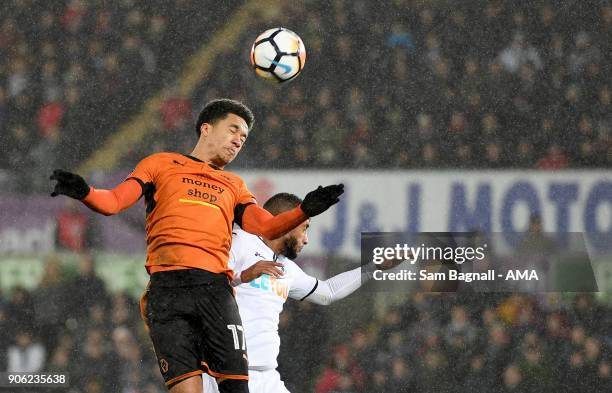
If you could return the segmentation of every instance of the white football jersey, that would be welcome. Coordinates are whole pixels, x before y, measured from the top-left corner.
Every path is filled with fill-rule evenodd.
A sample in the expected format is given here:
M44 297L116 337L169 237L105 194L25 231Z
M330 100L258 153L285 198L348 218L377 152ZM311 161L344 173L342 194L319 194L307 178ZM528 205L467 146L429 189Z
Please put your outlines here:
M280 338L278 333L279 317L287 297L301 300L308 296L316 287L318 282L316 278L308 275L293 261L281 255L277 255L265 244L261 238L244 231L238 226L234 224L233 237L229 265L237 277L246 269L259 261L275 261L283 264L284 275L278 278L272 277L266 274L248 283L244 283L236 287L236 298L243 325L249 361L249 367L263 370L276 368L280 345Z

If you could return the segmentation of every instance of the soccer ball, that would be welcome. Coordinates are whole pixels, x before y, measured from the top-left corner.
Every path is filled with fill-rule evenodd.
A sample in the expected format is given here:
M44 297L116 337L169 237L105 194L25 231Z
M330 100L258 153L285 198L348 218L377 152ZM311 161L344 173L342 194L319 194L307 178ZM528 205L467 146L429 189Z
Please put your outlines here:
M306 57L306 53L304 45L300 37L292 31L281 27L267 30L256 38L251 50L250 59L257 75L266 79L282 83L293 79L301 72L304 66Z

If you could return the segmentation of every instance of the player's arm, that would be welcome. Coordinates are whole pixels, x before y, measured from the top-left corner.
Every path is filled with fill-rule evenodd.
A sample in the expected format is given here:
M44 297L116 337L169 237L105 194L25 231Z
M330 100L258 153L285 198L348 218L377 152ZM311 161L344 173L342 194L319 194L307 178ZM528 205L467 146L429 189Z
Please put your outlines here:
M142 195L143 191L142 185L134 178L130 178L111 190L99 189L89 186L81 176L61 170L55 170L49 179L58 181L51 195L53 197L60 195L65 195L80 200L87 206L98 213L106 215L113 215L135 204Z
M308 275L300 269L301 273L295 281L294 286L290 292L290 297L302 300L306 300L317 304L328 305L349 295L358 289L363 284L371 278L375 270L387 270L393 268L402 262L392 262L379 265L370 264L365 266L361 266L351 270L341 273L326 280L322 281ZM305 292L306 288L311 288L309 292ZM314 280L314 285L310 284L312 280Z
M237 286L241 284L250 282L258 278L264 274L268 274L272 277L279 278L284 274L280 269L283 265L277 262L261 260L252 265L248 268L236 274L232 282L232 286Z
M339 274L328 279L322 281L315 278L311 277L315 282L309 292L299 300L305 300L322 305L328 305L349 295L355 291L365 282L369 279L371 274L362 272L361 266L359 267Z
M326 186L325 188L320 186L315 190L308 193L301 204L295 208L277 215L273 215L264 209L255 204L246 204L238 205L235 211L235 222L242 227L245 231L270 239L275 239L285 234L309 218L320 214L339 201L339 196L344 192L344 188L343 184Z

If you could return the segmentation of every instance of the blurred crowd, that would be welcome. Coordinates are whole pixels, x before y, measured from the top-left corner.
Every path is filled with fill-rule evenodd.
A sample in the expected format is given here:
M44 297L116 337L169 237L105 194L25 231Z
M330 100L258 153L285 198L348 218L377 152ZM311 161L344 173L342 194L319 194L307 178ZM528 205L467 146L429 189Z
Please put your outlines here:
M222 55L194 98L194 110L198 110L204 102L217 96L229 96L242 99L252 107L258 122L236 164L241 168L528 168L551 169L590 167L609 167L612 163L612 109L610 75L612 71L612 5L606 1L502 1L438 2L391 1L382 6L377 2L358 0L323 3L288 3L274 20L254 20L244 34L239 49ZM248 67L226 67L244 58L255 36L276 24L298 31L306 44L308 55L304 71L296 80L286 85L276 86L257 79ZM190 119L183 128L169 127L161 142L152 140L149 149L188 149L195 140Z
M475 293L414 293L379 315L371 304L365 305L363 297L358 300L368 310L357 310L350 306L350 298L328 307L319 306L306 302L288 301L280 320L281 346L278 370L292 393L370 393L429 392L458 393L479 391L497 393L608 392L611 385L612 347L612 307L595 299L592 294L563 295L558 293L541 294ZM151 345L140 316L137 300L124 294L110 294L95 271L95 260L83 253L76 272L66 271L56 257L47 258L43 278L37 287L29 291L19 287L0 297L0 371L64 372L69 374L69 393L160 393L165 391Z
M139 148L118 164L129 168L143 156L159 150L189 151L197 138L192 128L195 115L206 101L223 95L243 100L252 107L259 121L235 167L255 168L529 168L552 169L611 166L612 162L612 105L610 80L612 44L612 6L608 1L534 1L418 2L395 0L382 7L366 0L313 3L284 2L279 12L254 15L243 30L240 43L221 52L193 97L180 97L173 84L183 63L214 31L224 25L236 4L215 2L212 8L193 0L159 1L54 0L50 1L13 0L0 3L0 133L6 154L0 156L0 168L28 177L28 167L45 172L56 166L72 167L85 160L118 126L140 110L145 99L162 89L166 98L159 111L159 129L152 130ZM286 26L302 35L308 51L305 71L297 80L279 87L258 79L248 65L247 55L254 36L274 25Z
M68 393L160 393L166 391L140 315L137 300L123 294L109 294L103 281L96 275L94 261L89 255L83 255L79 263L78 272L71 275L62 270L59 259L51 258L46 262L45 272L39 286L29 292L19 287L8 296L0 296L0 371L67 373L70 388L63 390ZM49 388L49 392L55 392L57 388Z
M362 323L340 342L325 351L326 367L320 372L314 390L295 388L294 393L313 391L317 393L353 393L446 392L450 393L487 392L497 393L608 392L612 383L612 334L609 328L612 322L612 311L608 305L598 304L591 295L580 294L570 299L564 299L557 293L545 295L487 294L483 293L462 297L455 294L418 294L399 306L389 309L383 317Z
M96 0L9 0L0 2L0 138L4 153L0 157L0 169L9 170L24 178L25 191L46 186L46 177L32 176L31 172L48 173L50 168L64 167L71 168L87 158L121 124L140 108L144 101L175 76L187 56L199 47L209 31L200 27L203 22L212 30L223 23L221 17L234 6L226 2L215 5L215 15L211 14L201 2L192 0L161 1L125 0L118 1ZM198 23L184 23L188 17L199 18Z

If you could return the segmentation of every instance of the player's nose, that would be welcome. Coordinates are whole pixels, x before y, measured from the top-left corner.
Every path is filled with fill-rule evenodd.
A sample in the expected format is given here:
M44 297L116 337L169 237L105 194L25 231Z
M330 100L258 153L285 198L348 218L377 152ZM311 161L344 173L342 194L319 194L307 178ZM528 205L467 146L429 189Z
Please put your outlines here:
M241 148L242 144L242 142L240 138L233 138L232 140L232 144L237 148Z

